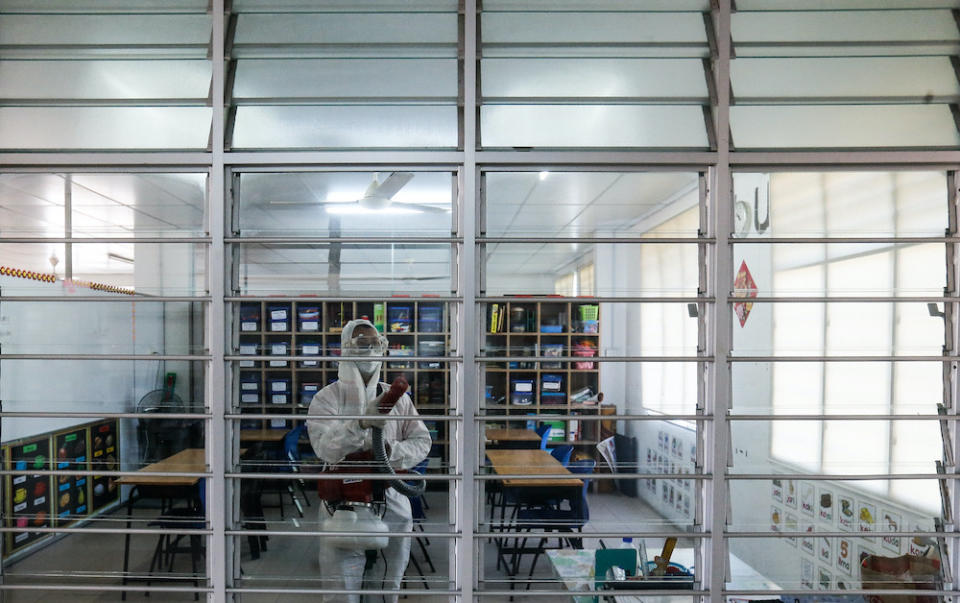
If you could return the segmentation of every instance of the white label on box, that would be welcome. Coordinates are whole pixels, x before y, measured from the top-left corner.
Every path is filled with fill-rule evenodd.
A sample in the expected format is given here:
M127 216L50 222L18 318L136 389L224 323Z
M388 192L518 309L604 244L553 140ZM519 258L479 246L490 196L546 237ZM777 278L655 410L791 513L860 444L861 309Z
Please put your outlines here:
M256 355L257 351L257 344L240 344L239 351L241 355Z
M300 364L305 367L314 367L319 365L319 362L315 361L304 361Z
M244 390L251 391L249 390L255 391L259 389L257 382L241 382L241 389Z
M302 349L302 353L306 355L318 355L320 352L320 345L303 345Z
M515 383L515 390L513 391L520 392L532 392L532 384L528 383Z
M31 533L20 533L22 534L17 534L14 539L15 542L18 543L29 538L30 534Z
M287 331L287 322L271 322L271 331Z
M277 428L281 428L286 426L286 423L284 419L271 419L271 427Z
M14 506L13 509L14 512L18 512L22 511L27 508L27 504L28 503L24 502Z
M45 496L40 496L42 497L35 498L33 502L33 506L37 506L42 505L45 501L46 500Z
M241 331L257 331L257 322L253 321L246 322L241 322Z
M272 367L286 367L287 365L287 361L279 360L274 360L269 362L269 366Z
M318 391L319 387L316 385L306 385L306 384L302 386L302 390L305 392L314 392Z
M271 345L271 355L286 355L287 351L287 347L285 343L280 343L278 344L276 343Z
M271 391L276 392L287 392L287 386L286 382L282 381L276 381L271 383Z
M246 360L239 362L239 367L244 368L254 367L255 363L254 361Z
M271 310L270 315L271 313L271 319L275 321L280 320L285 320L287 317L287 309L277 309L275 310Z
M286 394L272 394L272 404L283 404L287 403Z
M13 484L16 485L23 483L27 480L26 476L18 476L13 479Z
M319 321L303 321L301 325L301 331L319 331Z
M241 403L255 403L259 402L259 394L241 394Z
M554 382L546 381L542 384L544 391L560 391L562 385L558 382Z

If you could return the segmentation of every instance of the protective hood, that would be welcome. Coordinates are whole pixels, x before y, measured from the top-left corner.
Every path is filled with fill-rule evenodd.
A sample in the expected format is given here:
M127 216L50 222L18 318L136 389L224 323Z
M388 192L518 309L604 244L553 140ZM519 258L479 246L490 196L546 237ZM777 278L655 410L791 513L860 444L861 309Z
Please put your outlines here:
M345 385L349 386L348 391L351 398L357 397L347 401L361 404L376 397L377 384L380 380L382 360L387 348L387 340L385 336L378 334L377 341L371 346L359 344L352 333L359 325L365 325L377 330L369 320L359 319L348 322L341 334L341 355L346 356L372 356L370 361L339 361L338 378ZM365 381L362 376L360 368L371 377Z

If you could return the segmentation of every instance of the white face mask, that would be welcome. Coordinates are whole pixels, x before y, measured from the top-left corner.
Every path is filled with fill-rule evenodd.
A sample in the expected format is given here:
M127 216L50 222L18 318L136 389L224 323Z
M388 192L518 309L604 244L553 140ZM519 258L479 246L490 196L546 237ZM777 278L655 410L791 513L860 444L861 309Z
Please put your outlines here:
M369 361L356 361L355 363L359 371L364 378L367 379L375 373L379 369L381 362L380 360L373 360ZM369 350L367 351L361 351L354 354L358 356L374 356L374 350Z

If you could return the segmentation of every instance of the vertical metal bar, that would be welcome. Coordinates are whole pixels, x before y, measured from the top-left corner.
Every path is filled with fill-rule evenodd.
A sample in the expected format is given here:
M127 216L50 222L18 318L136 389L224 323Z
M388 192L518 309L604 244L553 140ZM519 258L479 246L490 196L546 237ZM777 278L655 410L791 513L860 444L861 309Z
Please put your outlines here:
M226 449L225 388L224 340L225 336L224 305L224 240L225 217L224 204L227 173L224 162L224 47L225 21L224 0L213 0L211 4L212 18L212 65L211 102L212 106L211 143L211 163L209 175L208 228L211 241L208 256L208 284L211 300L207 318L207 344L211 357L206 379L206 396L212 417L207 425L206 456L212 474L207 487L206 516L212 530L208 542L206 559L208 576L213 590L208 595L208 601L226 602L226 559L232 556L231 545L225 539L226 520L224 510L229 508L226 503L225 456Z
M461 497L458 512L462 538L458 544L464 554L460 555L457 570L457 585L462 591L461 601L474 600L475 569L482 561L476 555L474 543L474 526L479 515L476 506L474 475L477 464L477 425L473 422L479 397L477 380L475 327L476 321L476 248L476 206L478 194L476 154L477 108L477 0L465 0L463 38L464 42L463 79L464 106L463 117L463 135L464 151L462 208L460 212L463 226L463 251L459 268L463 306L461 317L462 333L463 374L462 405L460 430L463 435L459 442L462 467Z
M707 501L711 535L708 569L710 601L717 603L722 601L728 562L724 534L729 513L728 485L726 480L730 434L728 420L731 392L731 376L728 358L732 341L732 321L730 309L726 304L714 304L714 310L711 314L710 343L714 359L712 401L713 425L709 467L713 476ZM713 208L711 225L715 242L709 293L719 300L727 296L733 271L732 248L729 240L732 230L732 198L729 147L731 12L730 0L719 0L718 9L712 11L717 39L718 55L715 67L717 82L717 104L715 114L717 149L717 164L713 170L711 183Z
M960 457L960 442L958 442L958 411L957 402L960 391L960 378L957 361L944 364L944 395L943 404L947 410L949 431L952 438L952 455L954 460ZM945 529L950 531L952 536L948 538L952 549L950 558L951 574L955 581L960 574L960 556L957 551L960 546L960 534L955 518L960 517L960 502L957 489L957 466L947 467L950 478L947 485L952 506L951 510L954 521ZM943 354L948 355L955 354L960 335L960 302L944 302L944 342ZM955 236L960 230L958 222L958 202L960 202L960 184L957 171L952 171L947 174L948 225L946 236ZM958 273L960 273L960 249L955 243L947 243L946 248L946 286L944 290L944 296L955 296L958 290ZM956 583L951 586L956 589Z
M72 238L73 234L72 229L72 174L66 174L64 178L64 237ZM66 242L64 245L64 278L68 280L73 278L73 253L72 242Z

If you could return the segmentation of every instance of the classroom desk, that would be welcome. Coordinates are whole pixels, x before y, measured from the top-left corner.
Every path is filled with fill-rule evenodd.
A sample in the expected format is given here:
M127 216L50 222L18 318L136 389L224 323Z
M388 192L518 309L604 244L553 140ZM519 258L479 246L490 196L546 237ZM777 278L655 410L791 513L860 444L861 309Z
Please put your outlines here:
M504 448L531 449L535 449L539 447L541 437L535 431L528 429L520 429L510 428L508 429L499 428L495 429L487 429L485 432L486 440Z
M553 549L545 551L555 575L571 593L593 590L594 549ZM757 572L745 562L731 553L730 560L731 588L749 590L781 590L778 585ZM606 596L611 597L618 603L635 603L654 599L662 603L689 603L691 595L645 596L641 592L603 591ZM694 567L694 548L676 548L670 561L683 565L689 569ZM663 546L663 539L650 538L645 540L649 559L660 552ZM594 603L597 598L593 595L578 595L571 594L570 598L576 603ZM766 595L764 598L775 598Z
M138 500L146 498L158 498L162 500L182 499L191 500L196 497L196 486L201 478L197 476L169 476L151 475L151 473L166 472L202 473L206 471L205 449L190 448L139 469L135 475L122 476L117 480L117 484L133 486L127 498L127 529L131 529L133 505ZM129 556L131 535L129 531L125 536L122 585L128 583ZM123 591L121 599L126 600L126 591Z
M537 478L509 479L501 480L505 487L522 488L563 488L580 487L584 484L579 478L563 477L572 475L562 464L547 451L539 449L529 450L508 450L487 450L486 454L495 473L499 475L524 474L543 476L557 476L551 479Z
M495 473L499 475L522 474L555 477L521 478L510 478L501 480L504 489L514 489L517 501L520 505L524 499L534 502L552 498L558 499L578 497L584 483L580 478L566 477L573 474L547 451L539 449L530 450L518 449L486 450L487 456ZM520 552L530 552L526 550L510 549L505 546L506 538L495 538L498 558L498 570L501 563L512 573L511 567L504 556L507 553ZM507 532L511 526L505 521L507 497L506 491L501 498L499 531ZM491 506L491 531L495 509Z

